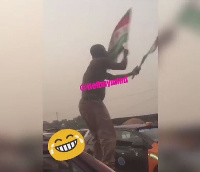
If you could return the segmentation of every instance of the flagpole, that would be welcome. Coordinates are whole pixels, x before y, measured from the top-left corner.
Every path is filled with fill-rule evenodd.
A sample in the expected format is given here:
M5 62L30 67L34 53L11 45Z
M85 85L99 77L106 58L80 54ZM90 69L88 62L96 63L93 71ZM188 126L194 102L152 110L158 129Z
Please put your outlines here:
M157 48L159 43L159 49L162 48L163 45L161 45L165 43L166 45L166 42L172 38L176 31L177 30L180 18L183 14L185 9L183 9L183 10L178 13L180 13L177 18L176 18L168 29L163 33L159 34L159 37L158 35L153 45L156 43L157 40ZM145 54L145 55L142 59L141 63L140 63L139 67L141 67L149 54L153 53L156 50L152 51L151 50L153 46L152 46L147 54ZM189 7L189 5L194 6L196 5L196 1L192 1L187 4ZM132 80L134 77L136 76L132 76Z
M149 50L143 57L139 66L141 69L141 67L145 61L149 54L153 53L157 48L158 46L158 35L157 37L153 44ZM132 77L132 80L135 76L134 74Z

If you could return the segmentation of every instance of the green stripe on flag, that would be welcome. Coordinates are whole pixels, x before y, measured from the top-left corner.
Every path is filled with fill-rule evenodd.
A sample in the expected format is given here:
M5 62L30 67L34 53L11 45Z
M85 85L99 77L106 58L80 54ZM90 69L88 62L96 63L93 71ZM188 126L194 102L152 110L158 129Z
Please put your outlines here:
M109 52L109 56L113 59L116 59L117 57L122 51L124 49L123 46L124 43L127 42L128 38L128 33L124 33L126 34L122 35L118 42L113 49Z

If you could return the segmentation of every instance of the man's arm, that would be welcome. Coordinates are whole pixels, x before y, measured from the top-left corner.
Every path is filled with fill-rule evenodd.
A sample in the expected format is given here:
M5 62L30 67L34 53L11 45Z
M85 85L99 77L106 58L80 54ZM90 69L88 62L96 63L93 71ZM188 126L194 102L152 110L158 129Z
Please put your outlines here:
M124 57L120 63L113 62L112 60L106 60L106 67L107 69L118 70L125 70L127 66L127 61L128 51L126 48L124 51Z
M135 67L133 71L129 73L125 74L117 75L113 75L109 73L106 73L106 79L109 80L115 80L113 79L128 77L138 75L141 68L137 66L138 67Z

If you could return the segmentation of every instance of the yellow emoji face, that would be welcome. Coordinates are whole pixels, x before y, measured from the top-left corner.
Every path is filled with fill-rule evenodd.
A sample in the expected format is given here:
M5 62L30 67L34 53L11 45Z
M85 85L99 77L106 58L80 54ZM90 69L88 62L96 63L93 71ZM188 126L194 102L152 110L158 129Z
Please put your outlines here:
M48 143L48 149L50 153L53 158L59 161L68 160L73 158L79 155L83 152L85 148L85 144L83 136L77 131L76 130L68 129L63 129L65 130L61 130L54 134L50 139Z

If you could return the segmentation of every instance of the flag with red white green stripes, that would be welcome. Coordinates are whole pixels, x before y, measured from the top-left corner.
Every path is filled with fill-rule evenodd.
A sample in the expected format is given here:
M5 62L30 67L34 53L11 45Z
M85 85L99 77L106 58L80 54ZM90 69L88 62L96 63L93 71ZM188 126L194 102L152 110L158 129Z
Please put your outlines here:
M123 51L125 43L126 44L127 44L129 32L129 28L131 19L131 9L129 9L119 22L115 28L112 34L112 35L109 46L108 51L110 59L111 57L114 60L116 60L119 54Z

